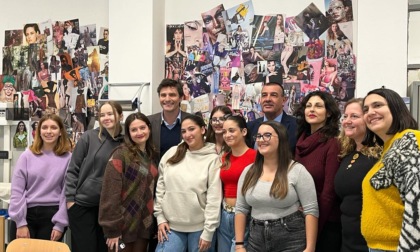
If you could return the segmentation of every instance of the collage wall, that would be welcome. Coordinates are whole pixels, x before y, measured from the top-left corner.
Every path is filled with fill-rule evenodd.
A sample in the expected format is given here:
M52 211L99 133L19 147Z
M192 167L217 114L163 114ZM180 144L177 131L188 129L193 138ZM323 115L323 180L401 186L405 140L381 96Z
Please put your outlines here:
M95 24L87 25L81 25L78 19L62 21L53 21L49 20L41 23L28 23L22 25L22 29L16 30L6 30L3 51L3 67L0 79L0 103L7 103L12 104L7 112L7 118L18 122L16 128L12 130L13 134L12 139L13 147L17 149L23 149L32 143L39 120L45 113L55 113L62 118L66 126L69 137L75 142L88 127L97 112L97 102L100 90L108 80L108 69L109 29L101 27L98 31Z
M353 8L351 0L325 0L325 12L321 12L319 7L312 3L298 13L285 14L280 12L268 15L254 12L252 0L227 8L222 3L207 11L197 14L201 19L187 21L181 24L166 24L166 35L165 77L181 81L184 93L180 109L193 113L200 113L207 119L212 108L219 105L227 105L250 121L263 116L259 102L261 89L264 83L271 82L281 83L284 87L286 99L283 110L289 114L293 114L303 97L310 92L317 90L328 92L334 97L341 108L347 100L354 97L356 74L356 60L353 51Z

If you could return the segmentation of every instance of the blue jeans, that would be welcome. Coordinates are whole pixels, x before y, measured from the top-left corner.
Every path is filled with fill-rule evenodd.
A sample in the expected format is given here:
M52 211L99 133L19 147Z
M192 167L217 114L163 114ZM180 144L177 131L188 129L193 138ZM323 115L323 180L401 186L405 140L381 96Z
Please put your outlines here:
M168 239L162 243L158 243L155 252L186 252L188 247L188 252L198 252L198 249L200 237L203 231L189 232L180 232L172 230L168 234ZM206 250L210 252L215 252L215 238L213 238L212 244L209 250Z
M233 211L232 213L228 212L222 208L221 213L221 218L219 227L217 230L217 251L224 251L228 252L229 251L234 252L235 250L235 235L234 237L235 231L235 226L234 224L235 214ZM246 247L248 243L249 229L249 222L247 218L246 228L244 238L245 245Z
M235 231L234 228L234 223L235 213L233 212L228 212L224 209L222 207L221 214L220 225L218 229L217 230L217 251L223 251L227 252L231 251L235 251L235 247L233 242L234 238Z
M300 211L294 213L282 218L274 220L259 220L252 218L250 225L250 233L247 250L249 252L278 252L282 251L295 252L302 252L306 247L306 238L305 221L303 215Z

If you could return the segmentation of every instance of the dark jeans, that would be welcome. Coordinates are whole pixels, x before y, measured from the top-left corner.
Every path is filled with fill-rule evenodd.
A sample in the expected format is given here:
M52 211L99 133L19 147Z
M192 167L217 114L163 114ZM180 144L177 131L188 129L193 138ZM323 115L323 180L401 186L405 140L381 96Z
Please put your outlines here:
M335 252L340 251L341 247L341 223L339 222L329 222L327 221L323 228L321 232L318 233L319 238L318 236L316 247L316 252Z
M30 237L38 239L49 240L51 239L51 235L54 225L52 222L53 217L58 210L58 206L38 206L32 207L27 209L27 213L26 218L28 228L30 233ZM13 220L10 227L10 241L16 239L16 233L17 229L16 224ZM65 229L60 240L61 241L64 235Z
M98 222L98 215L99 207L86 207L75 204L69 209L68 208L69 225L71 232L71 240L72 252L106 252L108 251L102 228Z
M257 220L253 218L251 219L250 228L250 232L247 250L249 252L278 252L282 251L293 252L302 252L306 247L306 238L305 221L303 215L300 211L294 213L282 218L274 220Z

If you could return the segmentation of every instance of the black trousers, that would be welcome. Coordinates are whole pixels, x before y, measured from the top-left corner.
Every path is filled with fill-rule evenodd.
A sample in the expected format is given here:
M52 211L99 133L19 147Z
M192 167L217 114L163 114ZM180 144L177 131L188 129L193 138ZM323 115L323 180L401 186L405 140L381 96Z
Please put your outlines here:
M71 232L71 242L72 252L107 252L106 242L102 228L98 222L98 217L99 207L86 207L75 204L69 209L68 208L69 225Z
M331 222L327 221L322 231L318 234L319 236L317 240L316 248L315 252L337 252L341 250L341 223L339 222Z
M33 238L47 240L51 240L51 233L53 229L54 225L52 222L53 217L58 210L58 206L38 206L32 207L27 209L27 213L26 218L28 228L30 233L30 237ZM13 221L10 228L10 241L16 239L16 233L17 229L16 227L16 223ZM64 231L61 241L64 235L65 231Z

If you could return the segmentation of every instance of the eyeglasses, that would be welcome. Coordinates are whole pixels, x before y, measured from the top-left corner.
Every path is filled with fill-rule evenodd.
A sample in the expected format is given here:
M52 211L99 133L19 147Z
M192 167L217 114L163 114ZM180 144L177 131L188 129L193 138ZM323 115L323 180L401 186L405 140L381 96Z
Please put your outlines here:
M261 139L266 142L270 141L272 137L279 137L277 136L276 136L271 133L270 133L266 132L268 133L259 134L259 133L254 136L253 137L254 141L261 141Z
M213 124L211 125L219 123L221 124L225 122L229 116L232 116L229 114L227 114L221 117L212 117L210 120L210 124Z

